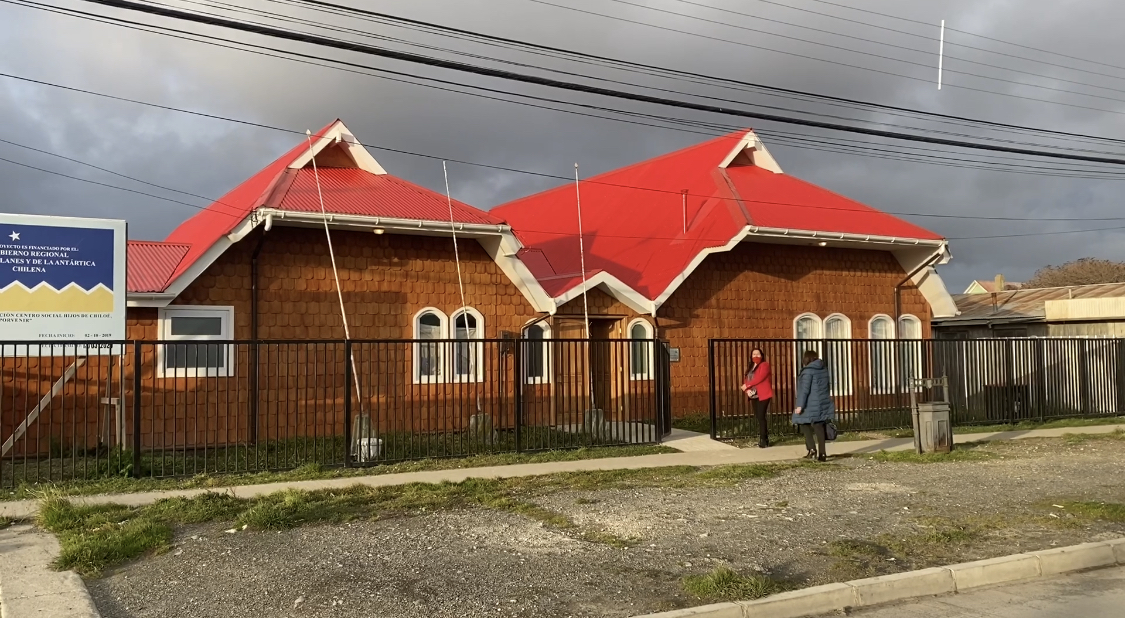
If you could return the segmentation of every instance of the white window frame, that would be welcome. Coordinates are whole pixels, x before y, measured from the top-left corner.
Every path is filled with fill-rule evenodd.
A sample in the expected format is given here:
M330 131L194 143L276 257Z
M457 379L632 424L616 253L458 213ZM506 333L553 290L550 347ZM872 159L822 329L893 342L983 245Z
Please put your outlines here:
M793 336L794 346L793 355L795 375L799 375L804 368L803 359L804 352L811 349L816 351L818 355L823 356L822 344L824 333L824 321L815 313L808 312L797 316L793 321ZM803 319L813 319L816 323L816 328L815 337L804 339L800 339L798 325Z
M233 341L234 306L215 306L173 305L158 309L158 339L163 343L157 347L157 378L182 378L231 377L235 376L234 362L236 358L233 345L221 346L224 357L223 367L193 368L166 368L165 363L165 348L172 343L204 343L210 341ZM175 317L219 317L221 321L221 334L217 336L171 336L171 322Z
M868 340L873 342L878 341L887 341L892 343L881 345L873 343L868 345L871 352L878 348L888 350L890 354L886 361L890 378L885 384L877 382L876 377L875 354L869 353L869 375L872 394L893 394L898 377L895 358L895 344L893 343L896 339L897 327L893 318L882 313L872 316L868 323ZM885 320L889 325L889 336L885 339L878 339L874 338L873 325L880 320Z
M853 337L851 320L846 315L839 313L834 313L825 318L822 325L822 332L825 341L837 341L837 343L827 343L828 348L843 355L841 359L827 359L832 380L832 395L845 396L853 394L854 383L853 374L853 351L851 341ZM844 323L846 332L844 337L836 339L829 339L828 324L835 320L839 320ZM848 343L838 343L838 341L848 341ZM822 350L822 355L827 356L826 352Z
M485 330L485 321L483 315L473 307L464 307L458 309L450 315L448 322L448 339L453 340L449 345L447 359L450 381L456 383L470 383L483 381L484 375L484 347L483 342ZM469 344L469 373L461 374L457 372L457 347L460 341L456 336L456 328L457 319L464 314L473 317L476 321L475 333L464 341L477 341Z
M638 318L629 322L626 332L629 343L628 353L629 365L629 377L631 381L642 381L654 379L654 355L653 344L645 346L644 351L644 355L647 367L644 372L637 372L634 367L634 341L639 341L633 337L633 329L637 326L641 326L645 331L645 340L652 342L655 338L652 324L642 318Z
M433 307L425 307L414 314L412 321L412 337L415 341L412 347L412 375L414 384L436 384L443 382L444 374L445 346L441 345L440 340L448 334L449 319L443 311ZM420 366L421 354L420 317L428 313L434 313L439 318L439 342L436 346L436 352L437 356L436 363L437 370L436 375L422 375Z
M530 346L525 343L523 350L525 353L523 362L522 375L526 384L531 384L535 385L548 384L552 383L552 375L551 358L552 358L550 341L552 331L550 326L546 321L525 325L523 341L542 341L542 363L543 375L536 377L529 376L527 373L528 369L527 360L530 355ZM531 328L540 328L543 333L543 339L539 340L532 340L527 338L526 333Z
M923 339L922 321L917 317L911 314L900 315L899 322L896 326L896 339L903 341L917 342ZM912 365L916 370L920 371L923 358L921 344L911 343L913 344L899 346L910 354ZM917 337L906 337L907 330L904 325L912 322L917 328ZM903 375L899 377L903 392L910 392L910 385L906 382L907 376ZM895 361L897 365L897 356Z

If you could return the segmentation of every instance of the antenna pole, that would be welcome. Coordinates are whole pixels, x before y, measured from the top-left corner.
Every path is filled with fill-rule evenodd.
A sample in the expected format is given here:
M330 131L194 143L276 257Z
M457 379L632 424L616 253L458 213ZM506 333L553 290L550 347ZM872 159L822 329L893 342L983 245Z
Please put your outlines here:
M939 53L938 80L937 84L938 90L942 89L943 62L944 50L944 42L945 20L941 20L939 43Z

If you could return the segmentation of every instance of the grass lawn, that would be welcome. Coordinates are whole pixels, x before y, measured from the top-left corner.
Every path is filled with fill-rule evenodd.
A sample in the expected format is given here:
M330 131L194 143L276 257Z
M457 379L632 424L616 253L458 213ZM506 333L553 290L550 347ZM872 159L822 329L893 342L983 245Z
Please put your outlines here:
M0 501L31 499L39 497L46 491L59 495L85 495L127 493L161 490L209 488L282 482L379 475L434 470L440 470L620 457L626 457L679 452L675 449L663 446L648 445L644 446L612 446L550 451L526 454L508 453L480 455L461 458L429 459L366 467L347 468L308 464L289 471L233 474L203 474L180 478L146 478L136 479L121 475L107 478L75 479L54 483L24 483L0 493Z
M214 522L234 522L228 533L244 530L283 530L305 525L408 515L444 509L475 507L514 512L559 529L572 530L579 539L619 548L631 546L636 541L597 531L583 530L565 516L535 505L534 498L562 491L647 488L685 488L730 487L748 479L773 477L795 468L831 470L833 466L810 464L780 464L698 468L685 466L653 469L581 472L509 479L472 479L457 483L423 484L383 487L356 486L345 489L308 492L291 490L251 499L240 499L226 494L210 492L193 498L171 498L138 508L119 505L75 505L59 494L44 496L36 523L59 536L61 552L54 564L57 569L73 569L84 575L96 575L108 567L151 553L170 549L174 526Z

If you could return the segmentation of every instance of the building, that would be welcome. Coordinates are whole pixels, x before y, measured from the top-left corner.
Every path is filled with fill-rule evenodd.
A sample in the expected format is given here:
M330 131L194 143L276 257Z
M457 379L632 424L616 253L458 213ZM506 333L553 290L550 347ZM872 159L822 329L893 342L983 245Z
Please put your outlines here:
M1060 288L1020 289L994 294L981 294L969 293L953 297L958 310L958 315L937 317L933 321L935 337L945 339L970 339L1048 337L1090 337L1113 338L1125 337L1125 284L1113 283Z
M963 294L967 295L974 294L987 294L996 291L996 281L974 280L967 288ZM1013 291L1022 288L1023 284L1014 282L1004 282L1004 291Z
M594 336L659 337L674 351L670 372L673 411L679 416L708 410L708 339L720 338L768 340L819 339L921 339L930 335L931 317L953 315L957 309L933 267L949 259L948 245L941 236L784 173L754 132L739 132L581 181L580 185L586 281ZM581 334L583 280L575 189L573 183L492 209L491 213L509 222L526 248L519 255L559 307L551 323L557 337ZM851 347L833 364L842 382L841 394L866 393L879 376L890 371L889 360L872 359ZM777 377L790 382L792 367Z
M335 121L178 227L163 241L130 241L128 260L128 335L135 347L120 358L30 360L14 370L22 385L2 420L5 436L40 398L65 378L74 392L54 405L69 405L20 447L44 450L52 440L81 445L110 440L160 451L338 435L441 434L533 427L543 439L534 448L566 445L559 434L605 421L620 441L654 441L675 416L707 409L708 341L717 337L781 340L928 338L932 318L951 316L957 310L933 267L949 259L948 244L938 235L785 174L753 132L736 133L582 181L582 235L573 184L483 211L388 174L340 121ZM847 396L876 392L892 361L849 353L834 359ZM141 417L137 438L127 411Z

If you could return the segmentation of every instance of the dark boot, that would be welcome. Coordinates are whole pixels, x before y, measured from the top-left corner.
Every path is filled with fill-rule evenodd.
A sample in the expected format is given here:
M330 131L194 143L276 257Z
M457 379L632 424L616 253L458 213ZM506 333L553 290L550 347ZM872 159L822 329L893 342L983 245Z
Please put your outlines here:
M826 462L827 457L826 454L821 454L816 458L818 462Z
M807 459L812 460L817 458L817 452L814 450L809 450L804 458L805 459Z

